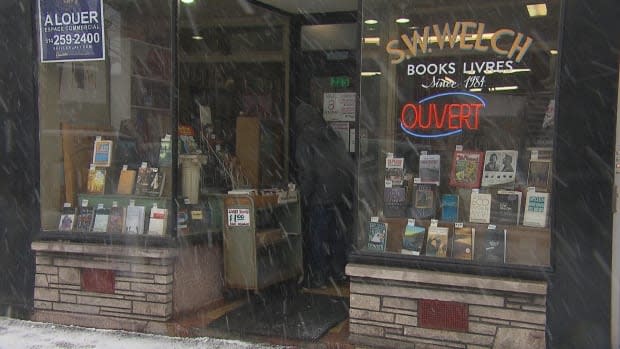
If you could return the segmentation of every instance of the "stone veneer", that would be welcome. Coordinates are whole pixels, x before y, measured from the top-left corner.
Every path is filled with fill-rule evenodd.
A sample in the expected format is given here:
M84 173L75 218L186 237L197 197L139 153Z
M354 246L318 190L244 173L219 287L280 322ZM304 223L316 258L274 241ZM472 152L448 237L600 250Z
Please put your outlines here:
M496 349L513 348L545 348L546 299L547 283L498 278L357 264L348 264L346 273L351 277L350 292L350 341L363 347L382 348L469 348L473 349L490 348ZM466 331L424 328L419 326L418 304L420 300L434 300L464 304L468 310L466 316Z
M33 320L83 326L165 334L169 333L167 322L174 314L191 309L196 309L221 298L221 247L190 246L182 248L158 248L60 242L33 242L32 247L36 254L36 266ZM81 278L83 269L93 269L113 271L115 280L112 293L84 291ZM192 265L192 261L199 264L210 261L210 265ZM184 296L184 300L175 299L175 294ZM196 273L197 269L204 273Z

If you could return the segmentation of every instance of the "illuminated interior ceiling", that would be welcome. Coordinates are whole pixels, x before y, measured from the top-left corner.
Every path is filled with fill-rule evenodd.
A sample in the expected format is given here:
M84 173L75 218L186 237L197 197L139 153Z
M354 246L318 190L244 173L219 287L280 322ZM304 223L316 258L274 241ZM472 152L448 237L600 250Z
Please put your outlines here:
M357 11L358 0L260 0L259 2L292 14L317 13L327 13L338 12Z

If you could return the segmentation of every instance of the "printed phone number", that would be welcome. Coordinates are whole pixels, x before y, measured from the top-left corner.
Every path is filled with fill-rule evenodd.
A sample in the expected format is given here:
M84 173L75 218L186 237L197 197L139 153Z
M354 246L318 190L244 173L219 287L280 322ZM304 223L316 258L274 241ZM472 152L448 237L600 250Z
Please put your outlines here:
M99 33L85 33L81 34L68 34L54 35L51 40L50 38L47 43L51 43L55 46L58 46L76 44L95 44L100 42L101 38Z

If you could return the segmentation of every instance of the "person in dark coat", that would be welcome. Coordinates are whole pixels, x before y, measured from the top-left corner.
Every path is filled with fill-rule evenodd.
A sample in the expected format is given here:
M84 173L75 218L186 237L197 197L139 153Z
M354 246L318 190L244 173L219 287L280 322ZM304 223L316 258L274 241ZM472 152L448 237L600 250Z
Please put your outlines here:
M353 188L354 163L343 141L324 120L317 109L302 101L296 109L295 118L295 158L297 166L298 182L305 215L305 241L307 248L306 270L313 287L323 287L329 278L340 280L345 278L344 270L348 243L349 230L352 224L351 208Z

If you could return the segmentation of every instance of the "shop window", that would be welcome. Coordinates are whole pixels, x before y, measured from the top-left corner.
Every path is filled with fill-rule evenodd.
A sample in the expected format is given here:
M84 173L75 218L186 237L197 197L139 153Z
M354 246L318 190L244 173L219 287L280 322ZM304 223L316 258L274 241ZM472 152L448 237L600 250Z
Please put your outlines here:
M546 2L545 15L532 16L522 1L489 2L485 1L451 1L439 7L435 2L364 0L362 4L361 93L358 213L359 247L363 254L431 261L443 260L461 264L549 266L552 219L553 141L555 86L555 63L557 58L559 15L559 1Z

